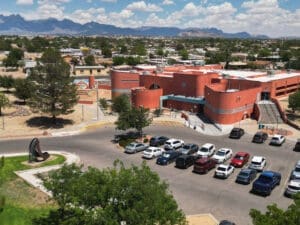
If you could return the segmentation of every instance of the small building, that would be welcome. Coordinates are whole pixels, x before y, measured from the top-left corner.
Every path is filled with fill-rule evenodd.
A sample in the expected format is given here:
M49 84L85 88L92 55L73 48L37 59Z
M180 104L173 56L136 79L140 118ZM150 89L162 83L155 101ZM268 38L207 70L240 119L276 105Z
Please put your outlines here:
M86 77L93 75L94 76L100 76L102 75L101 72L104 68L104 66L100 65L96 66L75 66L73 69L73 75L83 77L83 76Z

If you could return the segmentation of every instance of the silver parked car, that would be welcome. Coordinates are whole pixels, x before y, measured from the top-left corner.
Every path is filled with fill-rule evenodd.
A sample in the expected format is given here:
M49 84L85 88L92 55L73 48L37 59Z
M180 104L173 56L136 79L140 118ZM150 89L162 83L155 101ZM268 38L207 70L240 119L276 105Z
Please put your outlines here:
M135 153L141 151L143 151L148 148L148 145L143 143L135 142L133 142L129 144L125 147L125 152L128 153Z

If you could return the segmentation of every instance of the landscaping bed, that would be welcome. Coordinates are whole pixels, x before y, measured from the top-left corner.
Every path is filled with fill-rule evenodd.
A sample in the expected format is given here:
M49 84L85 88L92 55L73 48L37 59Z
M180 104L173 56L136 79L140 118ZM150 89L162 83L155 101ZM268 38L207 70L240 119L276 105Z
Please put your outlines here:
M14 171L30 169L34 168L54 165L61 164L65 161L64 157L60 155L53 155L52 159L46 161L41 163L30 165L26 165L28 160L28 156L24 155L25 156L9 157L5 158L4 167L0 171L0 178L1 182L0 191L0 196L5 196L5 204L4 209L2 213L0 213L0 224L11 225L30 225L33 218L38 217L42 215L46 215L52 209L56 207L55 202L51 201L46 194L28 184L22 179L17 176Z

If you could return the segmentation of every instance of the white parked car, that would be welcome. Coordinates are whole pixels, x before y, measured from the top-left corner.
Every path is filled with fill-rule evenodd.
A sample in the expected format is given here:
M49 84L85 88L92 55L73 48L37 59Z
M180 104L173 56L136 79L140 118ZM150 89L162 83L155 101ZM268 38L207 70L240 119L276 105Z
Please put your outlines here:
M172 150L177 149L183 146L184 145L184 141L183 140L171 138L172 139L170 139L165 142L164 149L167 150Z
M270 145L278 145L278 146L282 145L285 141L285 137L282 135L275 135L271 138L270 143Z
M249 166L250 169L254 169L258 171L263 171L263 170L266 165L266 161L265 157L261 156L253 156L253 157Z
M215 171L215 177L224 178L228 178L234 171L234 167L232 165L228 165L222 164L218 166Z
M143 151L143 153L142 157L147 159L151 159L159 156L163 154L162 153L165 151L161 148L155 147L148 147L147 149Z
M291 197L296 194L300 192L300 179L294 179L296 180L292 180L289 182L284 194L286 195L284 196Z
M227 160L231 158L233 153L231 149L227 148L220 148L213 156L212 158L216 160L217 163L223 163Z
M205 143L207 144L202 145L200 149L197 151L197 155L201 157L209 157L213 155L215 151L215 149L216 149L214 144L209 143Z

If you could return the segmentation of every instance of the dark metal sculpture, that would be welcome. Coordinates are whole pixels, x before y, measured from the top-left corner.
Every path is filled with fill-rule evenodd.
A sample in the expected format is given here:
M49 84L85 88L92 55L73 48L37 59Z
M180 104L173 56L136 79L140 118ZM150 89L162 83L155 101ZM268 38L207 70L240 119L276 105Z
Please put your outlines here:
M44 153L41 151L39 139L37 138L33 138L30 143L29 146L29 162L37 162L44 161L50 157L48 156L50 156L48 152L44 152Z

